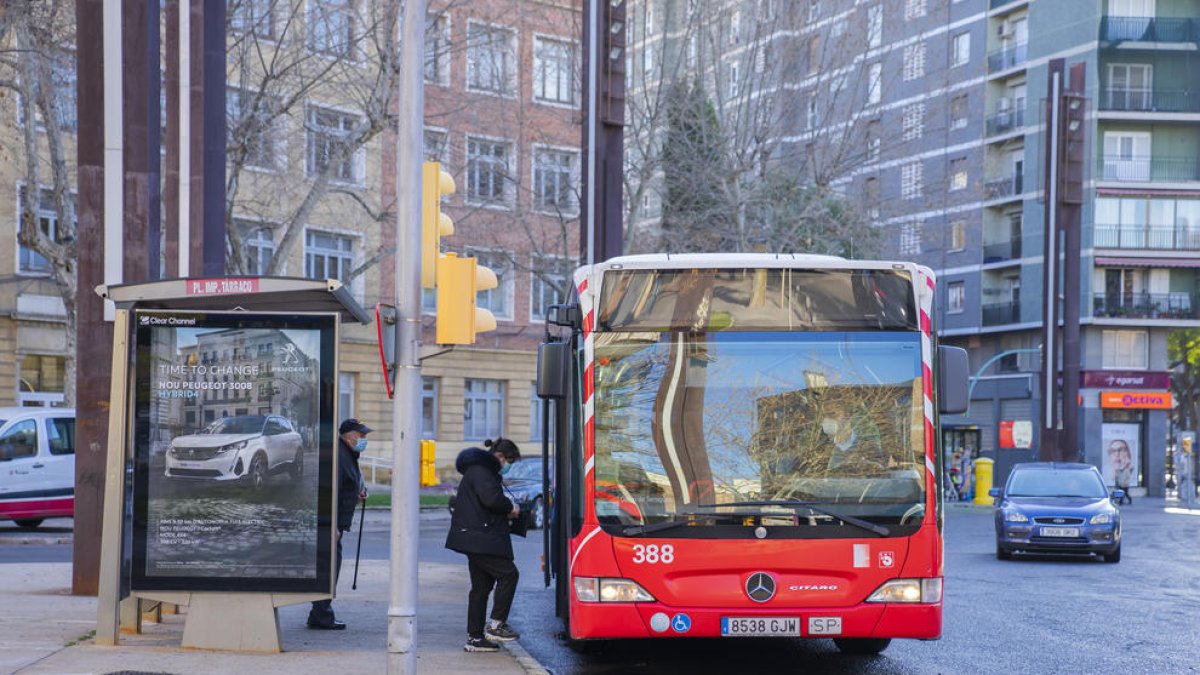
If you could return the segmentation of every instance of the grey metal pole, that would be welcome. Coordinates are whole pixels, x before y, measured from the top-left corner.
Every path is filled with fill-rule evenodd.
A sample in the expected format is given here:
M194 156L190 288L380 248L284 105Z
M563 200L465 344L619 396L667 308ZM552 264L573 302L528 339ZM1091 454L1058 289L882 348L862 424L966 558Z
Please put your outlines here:
M590 0L587 4L588 19L587 88L587 110L585 111L587 128L587 172L588 180L584 188L587 194L586 233L586 264L591 265L596 262L596 220L600 212L597 201L600 191L597 187L602 179L598 160L597 129L599 122L598 88L597 83L599 67L599 34L598 27L601 16L600 4L604 0Z
M421 294L421 202L424 95L423 82L424 31L427 0L407 0L403 6L401 29L396 188L397 208L395 270L395 295L397 303L396 388L393 403L392 533L390 545L390 597L388 615L388 672L392 675L412 675L416 673L416 624L419 522L419 444L421 385L418 355L421 336L420 312Z

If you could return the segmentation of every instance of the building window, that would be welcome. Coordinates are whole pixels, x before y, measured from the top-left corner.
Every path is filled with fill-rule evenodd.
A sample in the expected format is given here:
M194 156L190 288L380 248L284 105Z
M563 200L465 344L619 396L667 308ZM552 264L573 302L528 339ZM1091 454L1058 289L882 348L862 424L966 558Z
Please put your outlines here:
M53 91L48 101L60 130L74 131L77 127L76 84L77 80L74 54L69 52L52 62L50 75ZM17 125L25 126L25 109L23 98L17 95ZM35 100L35 117L38 130L45 130L45 125L41 110L37 108ZM33 89L35 93L40 89L40 84L35 82Z
M345 282L354 265L354 241L352 237L309 229L306 233L305 248L305 276L312 279L334 279Z
M905 0L905 8L904 12L905 20L913 20L925 16L927 9L927 0Z
M821 0L809 0L809 4L806 19L806 23L814 23L819 18L821 11Z
M231 162L238 162L248 167L272 171L278 170L282 162L282 154L279 150L280 134L277 112L281 104L276 98L231 87L227 88L226 105L227 126L235 148L230 157Z
M450 81L450 39L449 18L444 14L426 16L426 23L424 65L424 79L426 83L444 86L448 86Z
M916 220L902 224L899 239L899 247L900 255L905 256L912 256L919 255L921 251L921 239L922 221Z
M1103 367L1114 369L1148 369L1148 331L1116 330L1104 330L1103 335Z
M970 60L970 33L962 33L953 37L952 46L952 66L960 66L968 64Z
M508 203L509 192L507 182L511 150L511 146L508 142L473 138L468 137L467 142L467 186L466 199L471 202L492 205L504 205Z
M537 394L537 382L531 382L530 411L530 440L540 442L544 439L543 428L544 420L547 419L544 415L543 401ZM554 438L554 417L552 412L549 418L549 438Z
M425 129L423 137L423 154L426 161L435 161L443 164L443 171L448 163L447 141L448 135L446 131L431 129Z
M904 107L902 118L902 137L904 141L910 141L918 139L923 135L923 125L926 109L926 103L913 103Z
M921 43L912 44L905 47L903 53L903 67L902 76L904 81L910 81L922 77L925 71L926 44L922 42Z
M21 357L19 369L19 379L18 404L22 406L42 406L62 404L64 400L65 384L65 360L64 356L31 354Z
M496 274L498 283L496 288L478 292L476 298L477 307L490 310L497 319L513 320L514 278L510 254L503 251L485 251L475 250L468 253L477 258L477 264L489 268Z
M349 372L340 372L338 380L338 400L339 410L338 414L340 419L344 419L352 417L357 417L357 412L355 408L356 374Z
M879 180L875 177L868 177L864 184L864 200L868 217L872 220L878 220L880 216L880 199Z
M870 7L867 11L867 28L868 48L874 48L880 47L882 43L883 25L883 7L881 3Z
M808 74L815 74L819 70L821 61L820 44L820 40L819 36L813 36L807 41Z
M311 51L338 57L354 58L354 10L352 0L308 0L307 25L307 44Z
M439 379L434 377L422 376L421 408L422 412L421 429L421 437L427 439L436 439L438 434L438 401Z
M560 215L574 215L578 210L578 202L576 194L576 180L578 160L578 152L535 148L533 174L535 209Z
M1110 63L1108 67L1108 79L1104 102L1108 108L1116 110L1149 111L1153 108L1152 68L1151 64L1132 64Z
M568 41L535 38L534 47L534 78L533 89L535 101L569 105L575 105L574 73L576 61L574 44Z
M737 63L730 63L728 68L729 90L729 98L733 99L737 97L739 93L739 68Z
M950 190L954 191L965 189L968 184L967 158L963 157L950 160Z
M902 199L909 200L916 199L922 194L923 184L923 166L920 160L903 165L901 168L901 195Z
M25 187L21 187L18 192L19 207L17 228L18 236L21 221L27 209L32 211L31 216L45 236L56 242L61 243L59 224L52 191L45 189L39 191L39 202L35 210L28 206ZM18 273L46 274L51 271L51 263L33 248L20 244L18 239ZM73 211L73 200L68 199L68 208Z
M242 0L228 3L228 24L231 32L239 34L252 34L256 39L275 40L276 33L272 8L275 0Z
M951 129L957 129L965 128L968 123L968 94L963 94L954 97L951 101Z
M468 89L503 95L512 95L515 85L516 34L512 29L472 23L468 27Z
M881 139L880 122L877 120L871 120L867 125L866 135L867 137L867 160L872 162L880 160L881 155Z
M262 276L267 274L276 250L272 228L262 227L255 223L235 220L235 229L244 232L241 245L244 259L244 269L247 274L258 276Z
M531 321L545 321L545 307L563 302L567 291L570 287L570 279L567 275L555 271L562 268L566 265L562 260L548 257L538 257L534 259L534 269L531 273L531 304L530 315Z
M495 439L503 434L504 424L504 402L505 382L501 380L485 379L466 379L464 390L464 440L472 440Z
M815 91L809 93L809 96L806 103L806 121L807 129L812 130L816 128L818 122L817 107L817 102L815 94Z
M730 14L729 27L729 43L735 45L739 43L740 39L740 30L741 26L740 17L740 12L735 10Z
M957 281L948 283L948 313L961 313L964 311L965 299L965 283L961 281Z
M950 223L950 251L957 251L964 250L966 246L966 222L963 220L955 220Z
M846 33L848 26L848 22L844 19L834 22L830 27L830 35L831 39L839 39Z
M882 84L882 63L874 63L869 66L868 75L867 104L877 104L881 102Z
M332 180L349 183L361 183L362 179L357 154L349 145L349 136L358 123L358 116L330 109L308 106L306 132L307 140L307 158L306 167L308 175L328 175Z

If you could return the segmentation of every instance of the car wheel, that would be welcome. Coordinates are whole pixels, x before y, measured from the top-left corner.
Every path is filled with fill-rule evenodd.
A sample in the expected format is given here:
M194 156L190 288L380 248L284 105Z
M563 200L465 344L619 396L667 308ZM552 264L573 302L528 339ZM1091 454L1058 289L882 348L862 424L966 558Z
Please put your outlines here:
M23 529L35 529L40 526L44 519L40 518L33 518L31 519L18 519L14 521L17 526Z
M1121 548L1118 544L1118 546L1113 552L1109 554L1105 554L1103 557L1104 562L1109 563L1116 563L1120 562L1121 556Z
M998 560L1008 560L1012 559L1012 552L1004 548L997 542L995 554Z
M257 454L253 458L247 475L251 485L255 490L259 490L265 487L267 476L266 462L261 454Z
M293 480L297 480L303 476L304 467L303 454L303 449L299 448L296 452L295 456L288 469L290 476Z
M886 649L892 640L885 638L834 638L834 643L842 653L858 655L877 655Z
M539 497L534 500L531 508L532 520L532 525L533 529L542 529L544 526L544 520L545 516L543 499Z

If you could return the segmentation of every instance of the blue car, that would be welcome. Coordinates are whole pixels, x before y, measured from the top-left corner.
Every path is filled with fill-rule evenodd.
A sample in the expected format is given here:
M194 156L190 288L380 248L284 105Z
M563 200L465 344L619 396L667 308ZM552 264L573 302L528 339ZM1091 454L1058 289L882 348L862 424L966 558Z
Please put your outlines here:
M1105 562L1117 563L1121 556L1121 514L1111 501L1124 495L1122 490L1114 490L1110 495L1098 470L1090 464L1045 462L1041 463L1023 463L1015 465L1004 488L993 488L989 493L998 500L995 513L996 557L1002 560L1010 559L1014 552L1065 554L1077 553L1101 556Z

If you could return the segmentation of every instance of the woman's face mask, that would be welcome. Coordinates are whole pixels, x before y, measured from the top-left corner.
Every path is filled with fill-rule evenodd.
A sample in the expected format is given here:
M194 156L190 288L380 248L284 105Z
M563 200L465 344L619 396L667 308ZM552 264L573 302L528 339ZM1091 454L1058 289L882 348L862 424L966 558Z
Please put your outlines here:
M502 476L507 474L511 470L512 464L506 461L502 461L502 465L500 469L500 473Z
M357 452L361 453L367 448L368 442L366 438L360 438L356 443L353 448Z

